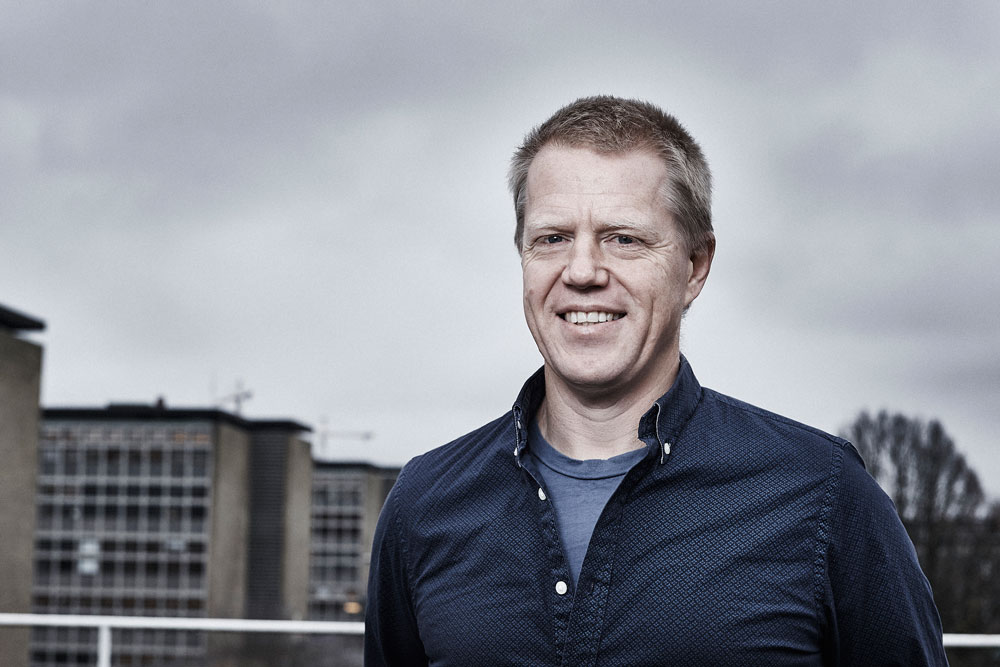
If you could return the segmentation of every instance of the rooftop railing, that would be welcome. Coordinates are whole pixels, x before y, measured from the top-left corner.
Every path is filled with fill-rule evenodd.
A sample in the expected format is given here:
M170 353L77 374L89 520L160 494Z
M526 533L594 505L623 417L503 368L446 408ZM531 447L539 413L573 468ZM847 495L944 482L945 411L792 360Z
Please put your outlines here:
M0 613L0 627L60 627L97 628L98 634L96 667L111 667L112 643L112 629L136 629L251 633L324 634L331 635L364 635L364 622L262 620L234 619L118 616ZM945 633L943 637L945 648L1000 648L1000 634L967 634Z
M0 613L0 627L68 627L97 629L97 656L96 667L111 667L112 643L112 629L131 629L251 633L321 634L328 635L364 635L364 622L266 620L181 617L117 616L10 613Z

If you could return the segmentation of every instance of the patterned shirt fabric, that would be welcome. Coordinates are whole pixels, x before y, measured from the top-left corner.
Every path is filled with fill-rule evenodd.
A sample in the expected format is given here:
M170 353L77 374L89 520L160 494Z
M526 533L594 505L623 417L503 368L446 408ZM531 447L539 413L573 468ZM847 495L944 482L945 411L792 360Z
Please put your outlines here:
M531 420L528 432L527 458L521 458L531 473L536 474L542 483L542 492L553 504L561 543L569 566L572 585L576 584L594 528L608 500L628 471L642 459L648 446L605 459L578 460L564 455L549 444L541 433L536 420Z
M526 464L526 431L545 393L542 370L527 381L511 412L460 439L418 457L404 467L379 518L372 555L366 616L365 659L366 666L619 665L817 666L822 665L946 665L939 617L913 548L889 500L866 472L854 448L848 442L701 387L683 357L675 383L640 419L637 436L649 445L645 457L627 473L597 520L577 584L573 585L553 510L538 477Z

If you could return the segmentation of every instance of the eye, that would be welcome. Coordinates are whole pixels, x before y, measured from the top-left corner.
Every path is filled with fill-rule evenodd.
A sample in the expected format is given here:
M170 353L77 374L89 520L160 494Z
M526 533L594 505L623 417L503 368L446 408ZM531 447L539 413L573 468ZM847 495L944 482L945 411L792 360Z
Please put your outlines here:
M619 245L626 245L635 243L635 239L633 237L625 235L616 235L615 239Z
M543 238L543 242L547 244L556 244L564 241L564 237L560 235L549 235Z

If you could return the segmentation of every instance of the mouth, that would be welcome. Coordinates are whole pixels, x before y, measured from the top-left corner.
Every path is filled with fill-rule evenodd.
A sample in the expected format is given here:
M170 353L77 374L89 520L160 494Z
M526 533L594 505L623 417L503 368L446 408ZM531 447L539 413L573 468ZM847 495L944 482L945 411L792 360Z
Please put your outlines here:
M584 326L604 323L618 320L625 317L625 313L619 313L607 311L568 311L566 312L557 314L560 318L569 323L580 326Z

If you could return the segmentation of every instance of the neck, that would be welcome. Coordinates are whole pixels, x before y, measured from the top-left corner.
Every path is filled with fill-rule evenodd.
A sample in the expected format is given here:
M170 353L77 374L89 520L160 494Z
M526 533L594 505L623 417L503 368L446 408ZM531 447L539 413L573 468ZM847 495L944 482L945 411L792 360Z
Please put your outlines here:
M633 392L599 393L591 391L580 391L564 383L546 368L545 373L546 396L537 412L536 419L542 434L553 447L567 456L577 459L606 459L645 446L638 436L638 423L642 416L672 385L679 368L679 357L671 371Z

